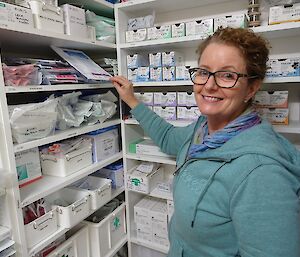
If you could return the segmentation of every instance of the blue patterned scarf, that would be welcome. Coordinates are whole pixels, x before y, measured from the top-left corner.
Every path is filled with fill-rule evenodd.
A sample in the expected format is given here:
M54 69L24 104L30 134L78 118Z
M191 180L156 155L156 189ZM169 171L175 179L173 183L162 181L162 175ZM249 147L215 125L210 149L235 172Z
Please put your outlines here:
M230 139L243 131L256 125L261 123L261 119L255 110L249 107L244 113L234 120L228 124L222 129L217 131L211 135L208 134L207 120L200 124L199 128L195 134L194 141L189 150L188 155L189 158L193 158L197 156L197 153L205 151L208 149L215 149L221 146Z

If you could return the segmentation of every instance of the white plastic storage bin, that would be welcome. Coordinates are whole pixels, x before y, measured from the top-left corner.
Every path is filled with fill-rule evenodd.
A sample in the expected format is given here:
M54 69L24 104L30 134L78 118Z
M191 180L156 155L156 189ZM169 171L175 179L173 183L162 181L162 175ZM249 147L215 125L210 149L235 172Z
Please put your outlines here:
M89 222L88 220L83 222L88 225L89 231L89 235L91 239L90 242L91 256L96 257L102 257L106 256L109 252L114 250L120 241L126 237L126 231L125 208L125 202L116 209L106 217L98 223Z
M83 139L79 142L80 138L79 140L74 140L62 141L61 144L56 144L47 148L42 149L40 157L42 169L42 173L54 176L65 177L86 167L92 164L92 146L90 140ZM49 148L59 145L61 149L58 153L52 152ZM62 150L66 145L68 150Z
M50 195L46 197L47 201L52 205L52 208L57 208L58 216L58 223L60 227L66 228L70 228L77 224L85 218L90 214L90 196L89 192L77 190L69 188L63 188L63 189Z
M57 210L56 208L46 213L42 216L29 223L25 225L25 230L28 248L31 248L41 241L48 237L55 232L58 228Z
M81 190L87 192L91 195L91 208L92 210L96 210L103 206L103 205L111 200L111 180L109 179L92 176L87 176L87 177L71 185L70 187L75 189L77 190Z
M34 20L35 27L38 29L64 34L64 27L63 12L61 8L46 4L41 0L29 0L31 1L27 1L32 11Z
M66 240L65 242L60 245L53 251L48 255L46 256L51 257L90 257L89 240L88 226L83 226L82 228L73 235Z

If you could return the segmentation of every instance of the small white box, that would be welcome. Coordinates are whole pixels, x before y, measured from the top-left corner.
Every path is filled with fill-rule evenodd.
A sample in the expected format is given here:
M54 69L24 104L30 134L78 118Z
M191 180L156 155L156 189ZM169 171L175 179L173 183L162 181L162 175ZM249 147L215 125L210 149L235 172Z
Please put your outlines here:
M63 228L70 228L77 224L89 215L90 211L90 196L88 192L73 189L69 188L64 188L44 198L52 205L52 208L57 208L58 216L58 225Z
M165 201L161 200L160 200L153 206L152 207L150 213L151 214L152 228L153 233L154 233L158 234L167 238L168 236L168 225L167 227L168 222L168 218L167 205Z
M131 55L127 55L127 67L128 69L137 68L143 66L149 66L149 59L147 57L140 54L135 54Z
M185 23L175 23L177 24L172 24L172 38L181 37L185 36Z
M15 153L16 168L18 177L19 186L21 187L33 182L37 180L38 179L42 178L42 175L40 161L38 146L24 151Z
M126 42L130 43L131 42L135 42L142 41L146 40L147 36L147 32L146 28L142 28L144 29L130 30L132 31L126 31L125 38L126 38Z
M149 63L150 67L161 67L162 65L162 53L160 52L156 53L150 53L149 56Z
M176 107L174 106L153 106L153 111L161 117L166 120L176 120Z
M159 181L163 179L163 173L164 171L163 167L158 168L158 169L153 171L150 173L144 173L136 170L137 167L135 167L128 171L126 175L126 179L127 189L134 191L141 192L147 194L149 194L156 186Z
M162 81L162 67L150 67L150 81Z
M153 104L153 93L151 92L138 92L134 93L135 97L140 101L146 105L148 106L152 106Z
M300 74L299 64L300 58L298 57L294 57L296 58L292 58L278 59L279 65L280 63L280 76L287 77L299 76Z
M152 231L152 225L151 220L150 209L156 204L158 200L154 198L147 196L134 205L134 222L137 224L143 225L145 227L151 227L151 233Z
M214 20L214 31L221 27L226 28L226 27L239 28L246 28L248 25L248 21L246 15L243 13L238 13L240 14L225 15L227 16L220 17L216 17Z
M177 104L177 93L175 92L156 92L154 93L154 97L153 104L156 106L176 106Z
M159 26L148 28L147 31L147 38L148 40L163 39L171 38L172 33L171 35L172 30L171 29L171 25L161 25L163 26Z
M91 238L90 242L91 256L109 256L108 252L112 252L117 249L118 245L122 240L126 238L126 230L125 207L125 203L121 205L111 213L98 223L94 223L89 221L84 221L84 223L88 225L89 231L89 237ZM86 257L83 255L79 257Z
M82 257L82 256L86 257L90 256L89 242L92 240L89 237L88 228L89 227L85 226L81 228L78 231L70 237L61 244L47 255L47 257L64 257L62 256L69 257Z
M200 38L201 39L203 39L213 34L214 30L213 29L214 25L213 27L214 20L212 19L207 19L203 20L199 20L188 22L186 24L186 36L196 36Z
M184 66L184 58L183 54L180 53L175 51L172 51L168 52L162 52L162 66L166 67L175 66Z
M65 177L88 166L92 164L92 145L90 139L85 139L80 141L78 140L68 140L62 141L60 144L56 144L43 149L40 153L41 165L43 174L53 175L51 176ZM53 149L58 145L60 145L61 150L64 146L70 150L67 151L60 150L62 151L56 153ZM76 147L72 149L78 142L80 143Z
M288 125L289 121L289 109L283 109L261 108L257 108L258 113L263 117L261 118L267 119L271 124L276 125Z
M117 126L112 126L110 127L109 127L97 130L84 135L85 138L89 138L91 140L92 144L93 154L92 153L93 158L93 162L99 162L110 157L119 152L119 135Z
M138 67L137 72L137 82L148 82L150 78L150 70L149 66L147 67Z
M137 82L138 81L137 79L138 69L136 68L130 68L132 69L128 69L127 76L128 80L133 82Z
M58 230L57 211L56 209L53 209L42 216L29 223L25 225L25 231L27 242L27 247L30 248L34 247L36 244L48 237L52 234Z
M142 141L137 143L136 146L136 154L145 155L151 155L165 157L170 157L170 155L163 153L157 145L151 140L146 139Z
M23 29L21 28L29 29L34 27L33 20L33 18L31 9L22 7L20 6L9 4L4 2L0 2L0 26L12 29Z
M152 227L150 226L145 226L139 223L137 223L136 226L137 240L148 242L152 242Z
M30 0L28 2L32 11L34 20L35 27L38 29L64 34L64 25L63 12L61 8L50 5L44 4L42 0Z
M161 245L167 247L169 247L169 244L168 237L159 233L152 233L152 239L153 243Z
M176 80L190 80L189 70L190 66L176 66L176 73L175 71L176 76Z
M178 106L177 109L177 119L180 120L197 120L201 114L201 113L198 107L192 107L182 106Z
M295 4L279 6L276 6L270 7L269 12L269 24L277 24L285 22L289 22L298 21L300 20L300 3L295 3Z
M194 96L194 92L177 92L177 105L180 106L197 106L197 104Z
M175 67L163 67L163 81L175 81L176 77L175 72Z
M269 77L276 77L281 76L281 63L277 60L279 59L269 59L267 62L267 69L266 76Z
M95 176L106 178L111 180L112 182L112 188L116 189L121 187L124 186L124 172L123 163L117 162L119 163L114 163L107 166L101 169L94 173L92 174Z
M79 37L87 38L88 37L87 30L85 12L85 10L81 8L69 4L65 4L61 6L63 10L65 26L65 34L74 36Z
M98 209L111 200L111 180L94 176L86 176L88 177L82 179L71 185L69 187L73 189L85 191L91 195L91 208L92 210L96 210Z
M288 108L288 91L259 91L255 94L253 104L257 106L257 107L272 108Z

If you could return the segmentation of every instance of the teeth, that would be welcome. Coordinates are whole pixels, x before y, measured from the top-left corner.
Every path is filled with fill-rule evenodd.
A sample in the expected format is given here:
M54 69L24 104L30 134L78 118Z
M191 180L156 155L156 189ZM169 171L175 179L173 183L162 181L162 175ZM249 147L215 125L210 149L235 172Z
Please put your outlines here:
M222 98L220 98L209 96L203 96L205 100L214 102L222 100Z

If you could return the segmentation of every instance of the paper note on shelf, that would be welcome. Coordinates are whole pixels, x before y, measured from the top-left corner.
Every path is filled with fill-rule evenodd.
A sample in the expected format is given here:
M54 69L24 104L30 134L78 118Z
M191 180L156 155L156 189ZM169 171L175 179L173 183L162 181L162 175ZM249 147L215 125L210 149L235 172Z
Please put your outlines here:
M56 47L55 46L51 46L53 50L71 65L88 79L93 80L103 80L107 81L112 76L97 64L83 52L79 50L75 50Z

